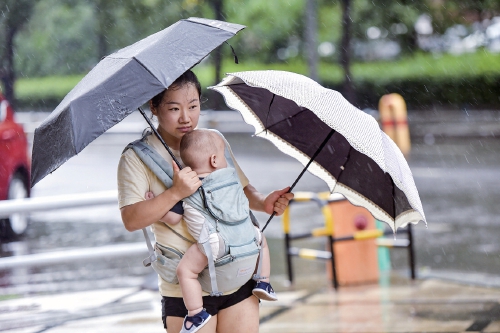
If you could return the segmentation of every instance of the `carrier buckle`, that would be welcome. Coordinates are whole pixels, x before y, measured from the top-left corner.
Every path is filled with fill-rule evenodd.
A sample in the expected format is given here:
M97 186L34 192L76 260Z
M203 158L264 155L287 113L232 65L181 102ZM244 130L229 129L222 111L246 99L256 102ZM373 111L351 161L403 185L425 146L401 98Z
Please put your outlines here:
M157 260L157 258L156 253L152 253L151 255L143 260L143 265L146 267L152 266L150 265Z
M213 296L218 297L223 295L223 293L221 292L212 292L211 291L210 296Z
M254 274L253 276L253 280L258 281L267 279L268 277L257 275L259 274Z

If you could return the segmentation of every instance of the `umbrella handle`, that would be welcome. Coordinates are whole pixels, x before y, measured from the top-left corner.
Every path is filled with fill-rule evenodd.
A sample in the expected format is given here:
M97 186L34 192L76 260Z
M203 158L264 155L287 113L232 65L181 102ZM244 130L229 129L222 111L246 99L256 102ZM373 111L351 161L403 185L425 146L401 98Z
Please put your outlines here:
M266 223L262 229L261 232L265 232L264 231L269 223L273 218L276 214L276 213L277 212L273 211L272 215L271 215ZM290 188L286 193L290 193L292 191L293 187L291 187ZM296 184L292 185L294 186Z
M175 163L176 163L180 170L183 168L182 166L166 143L165 142L156 129L151 121L144 112L140 106L138 109L139 111L143 116L149 125L153 132L157 137L166 149L172 158Z
M276 214L276 212L273 212L269 218L264 226L264 228L262 228L261 232L265 232L263 231L266 230L267 226L271 221ZM286 193L288 193L292 192L293 187L298 182L295 182L292 186L292 187L290 187Z
M336 131L332 129L316 151L302 171L291 186L287 193L290 193L297 183L301 178L310 165L321 151L329 140L333 135ZM276 212L273 212L272 214L261 231L262 232L264 231L269 223L273 218L276 214Z
M277 213L273 211L272 215L271 215L266 223L262 229L261 232L265 232L264 231L268 225L269 223L273 218L276 214Z

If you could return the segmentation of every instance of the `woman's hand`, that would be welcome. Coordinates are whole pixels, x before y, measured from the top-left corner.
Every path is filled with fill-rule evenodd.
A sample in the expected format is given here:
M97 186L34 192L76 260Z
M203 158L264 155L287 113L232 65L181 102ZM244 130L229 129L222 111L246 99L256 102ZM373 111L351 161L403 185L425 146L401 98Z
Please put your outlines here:
M180 170L174 161L173 163L173 185L162 193L155 197L154 195L146 193L146 200L135 203L121 208L121 214L123 223L128 231L134 231L148 226L164 217L175 204L193 193L202 185L196 172L187 167Z
M189 167L185 167L181 171L175 162L176 161L172 161L174 175L173 176L173 185L169 190L177 197L179 201L189 196L195 192L202 184L196 172Z
M282 215L289 203L289 201L293 199L294 195L293 193L288 193L290 186L281 190L277 190L270 193L264 200L264 211L269 214L276 213L276 217Z
M265 196L259 192L250 184L249 184L243 189L249 201L250 205L250 209L258 211L263 211L269 214L276 212L276 216L281 216L288 205L290 200L293 199L294 195L293 193L286 193L289 191L289 187L285 188L281 190L274 191L269 194Z

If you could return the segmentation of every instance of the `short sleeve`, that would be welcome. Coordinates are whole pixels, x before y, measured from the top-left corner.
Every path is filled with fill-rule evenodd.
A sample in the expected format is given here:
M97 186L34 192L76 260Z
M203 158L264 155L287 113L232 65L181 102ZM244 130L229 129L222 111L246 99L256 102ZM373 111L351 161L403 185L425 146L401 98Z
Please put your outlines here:
M117 176L118 194L119 208L145 200L145 193L150 190L150 182L147 168L132 149L128 149L122 154L118 165Z

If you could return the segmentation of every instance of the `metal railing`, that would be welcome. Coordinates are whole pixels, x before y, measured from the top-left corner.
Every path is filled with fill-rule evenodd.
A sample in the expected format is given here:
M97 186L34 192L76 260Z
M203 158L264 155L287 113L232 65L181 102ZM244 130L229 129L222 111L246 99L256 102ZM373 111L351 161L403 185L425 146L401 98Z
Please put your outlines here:
M0 270L10 269L18 267L37 266L41 266L73 262L77 260L94 260L106 257L123 257L143 253L147 256L147 248L143 241L134 243L116 244L98 247L85 248L66 250L61 251L0 258ZM92 192L79 194L63 195L0 201L0 218L4 218L16 213L27 213L92 206L117 204L117 190L112 191Z
M6 218L15 213L27 213L45 211L60 209L75 208L87 206L113 204L117 204L117 190L112 191L92 192L77 194L60 195L56 196L40 197L21 199L0 201L0 218Z

